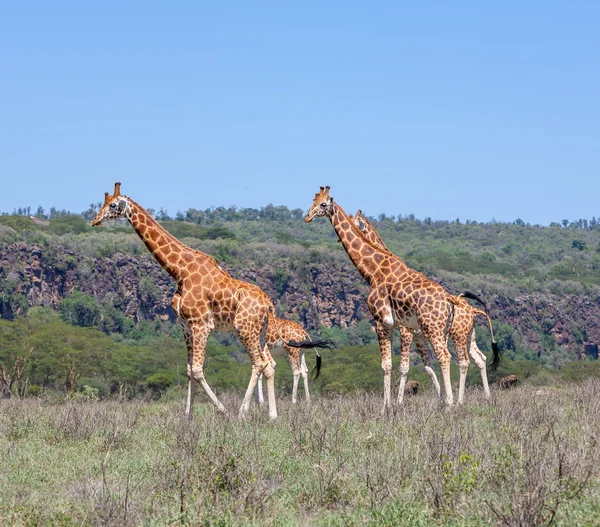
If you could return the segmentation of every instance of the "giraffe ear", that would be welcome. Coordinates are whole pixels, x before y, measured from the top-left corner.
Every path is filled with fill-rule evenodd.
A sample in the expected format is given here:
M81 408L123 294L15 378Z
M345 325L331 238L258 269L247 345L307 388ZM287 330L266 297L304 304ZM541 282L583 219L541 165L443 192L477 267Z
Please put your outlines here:
M114 189L113 197L116 197L120 195L120 188L121 184L120 182L116 182L114 188Z

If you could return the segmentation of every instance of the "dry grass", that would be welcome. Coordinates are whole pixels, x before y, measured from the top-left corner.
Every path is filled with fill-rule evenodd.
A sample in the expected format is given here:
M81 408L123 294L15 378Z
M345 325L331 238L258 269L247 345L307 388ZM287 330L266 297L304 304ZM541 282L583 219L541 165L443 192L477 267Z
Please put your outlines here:
M268 422L266 409L256 407L245 422L218 416L208 404L199 404L193 423L184 420L182 400L155 403L33 400L2 401L0 408L0 524L5 525L391 525L600 525L600 448L600 380L592 380L580 386L565 386L539 393L527 387L495 394L489 403L482 401L480 392L467 392L467 405L445 410L428 393L412 398L390 415L380 416L381 395L363 394L314 400L311 407L279 401L280 418L274 423ZM232 411L239 402L238 396L223 398Z

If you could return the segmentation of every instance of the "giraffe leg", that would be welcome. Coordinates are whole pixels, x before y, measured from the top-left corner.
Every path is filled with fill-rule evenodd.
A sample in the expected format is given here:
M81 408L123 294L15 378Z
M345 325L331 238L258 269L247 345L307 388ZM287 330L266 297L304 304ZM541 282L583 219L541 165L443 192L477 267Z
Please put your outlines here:
M267 394L269 406L269 416L271 420L275 420L277 417L276 402L275 393L274 378L274 374L275 370L273 364L269 364L265 368L263 373L267 381Z
M301 369L300 369L303 380L305 393L305 399L307 403L310 403L311 398L310 397L309 387L308 380L308 369L306 363L304 350L302 353L301 365Z
M293 377L292 404L296 404L297 400L297 395L299 379L301 374L301 369L299 355L299 349L284 345L284 348L289 360L292 371Z
M240 303L234 322L239 340L249 355L252 365L252 372L248 387L239 411L239 417L244 418L248 411L253 392L261 374L265 377L267 385L267 395L269 407L269 417L274 420L277 416L274 386L274 370L275 362L272 357L265 342L265 335L267 327L267 315L266 311L261 318L257 320L256 311L256 306L252 298L247 298L244 303Z
M262 371L265 367L257 366L252 366L252 372L249 384L241 405L238 416L243 419L248 412L252 395Z
M447 406L453 405L453 397L450 374L450 368L451 358L445 338L437 338L432 343L434 351L440 365L442 374L443 392L444 401Z
M188 365L187 363L188 385L188 390L185 415L188 419L192 419L192 415L193 402L195 394L195 385L196 383L192 374L193 356L193 340L191 328L189 326L185 321L181 320L181 324L183 328L184 335L187 351Z
M276 404L274 380L274 374L276 363L265 341L266 330L260 333L260 340L262 347L262 351L263 359L267 361L267 365L263 373L266 379L267 385L267 396L269 407L269 415L272 420L277 418Z
M193 342L193 358L191 370L191 377L199 383L218 410L224 413L226 412L225 408L216 396L206 381L203 371L203 364L205 356L205 350L208 337L212 329L212 324L203 325L195 324L191 326Z
M436 374L431 365L431 356L427 341L419 330L418 330L413 333L415 343L424 365L425 370L430 378L438 397L441 396L440 384L439 383Z
M391 408L391 376L392 362L391 358L392 346L392 327L384 324L380 321L376 320L375 327L379 342L382 359L382 368L384 372L384 402L383 411Z
M257 403L260 404L264 404L264 398L262 382L262 374L261 374L258 379L255 391L255 395Z
M456 335L455 333L452 338L456 352L456 356L460 372L459 383L458 404L464 404L464 397L466 378L470 361L468 356L467 341L464 334Z
M470 336L469 353L478 368L479 368L485 395L486 399L490 397L490 391L487 377L486 362L486 357L479 349L476 342L475 327L473 326Z
M397 399L397 404L402 404L405 386L410 365L410 350L413 338L413 334L410 329L401 326L399 329L400 333L401 346L400 351L400 375L401 373Z

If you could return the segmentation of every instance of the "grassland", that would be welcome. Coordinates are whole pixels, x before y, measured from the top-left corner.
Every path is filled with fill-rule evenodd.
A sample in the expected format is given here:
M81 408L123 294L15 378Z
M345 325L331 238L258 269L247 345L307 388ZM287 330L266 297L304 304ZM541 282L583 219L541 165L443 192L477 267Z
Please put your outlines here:
M356 393L344 396L318 397L310 404L291 405L288 398L279 399L279 420L268 422L266 409L254 406L246 422L219 415L200 397L192 423L183 418L183 393L175 390L159 401L95 401L79 394L76 398L14 399L0 402L0 525L405 525L600 525L600 379L578 384L565 384L541 390L530 386L494 393L490 402L484 401L480 389L467 390L466 406L442 409L430 391L408 399L404 406L382 417L380 394ZM223 394L225 406L235 415L242 394Z

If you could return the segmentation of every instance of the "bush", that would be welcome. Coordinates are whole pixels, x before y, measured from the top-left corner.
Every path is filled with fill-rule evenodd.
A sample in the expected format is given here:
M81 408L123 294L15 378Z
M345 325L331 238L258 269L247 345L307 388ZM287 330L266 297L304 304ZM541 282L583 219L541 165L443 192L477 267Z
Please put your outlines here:
M154 395L159 396L164 392L171 386L173 385L175 381L171 375L167 373L157 373L147 378L146 383L147 387Z
M100 314L101 310L99 305L95 298L76 291L69 297L62 300L59 304L59 311L61 319L73 325L85 327L94 327L98 325L100 318Z
M69 234L67 233L79 234L91 231L91 226L80 215L66 215L50 220L48 231L54 234L58 235Z
M101 380L97 378L82 378L77 381L77 391L82 394L89 398L96 399L102 399L108 396L110 392L108 385Z

